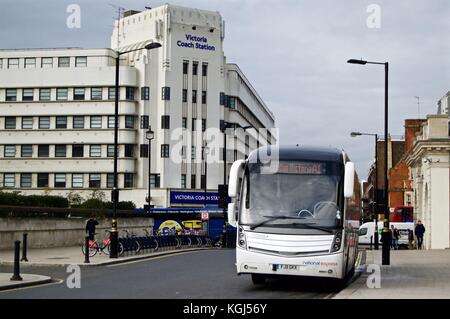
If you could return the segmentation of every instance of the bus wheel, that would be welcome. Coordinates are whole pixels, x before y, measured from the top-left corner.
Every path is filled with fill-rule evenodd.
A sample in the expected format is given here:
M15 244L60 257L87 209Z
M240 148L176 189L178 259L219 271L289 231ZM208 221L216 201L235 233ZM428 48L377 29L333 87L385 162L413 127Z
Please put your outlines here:
M266 277L260 274L252 274L251 277L252 277L252 281L254 285L264 285L266 280Z

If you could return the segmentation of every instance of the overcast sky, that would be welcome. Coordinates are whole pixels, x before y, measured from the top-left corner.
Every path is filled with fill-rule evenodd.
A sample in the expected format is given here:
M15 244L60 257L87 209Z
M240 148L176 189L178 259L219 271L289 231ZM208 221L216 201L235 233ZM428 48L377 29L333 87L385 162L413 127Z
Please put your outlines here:
M305 144L330 145L345 149L356 164L361 178L365 178L373 156L374 142L370 137L350 138L349 133L354 130L383 134L384 71L382 66L374 65L359 66L345 63L350 57L390 63L390 134L402 136L404 119L418 117L417 101L413 96L420 96L421 116L436 112L438 99L450 90L450 0L391 0L385 1L345 0L271 0L174 0L169 3L220 12L226 23L225 53L227 60L238 64L275 115L281 144ZM129 9L143 10L145 6L155 7L167 1L71 0L3 0L0 15L0 48L79 47L109 47L115 10L110 3ZM81 29L66 28L66 7L72 3L81 5ZM367 18L374 16L366 11L371 3L381 7L380 28L368 28Z

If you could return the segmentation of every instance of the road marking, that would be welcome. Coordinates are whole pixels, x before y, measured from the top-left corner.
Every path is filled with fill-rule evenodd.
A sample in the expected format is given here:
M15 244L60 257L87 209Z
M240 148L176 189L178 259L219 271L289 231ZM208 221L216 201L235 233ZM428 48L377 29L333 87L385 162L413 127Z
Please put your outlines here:
M106 265L106 267L116 267L121 266L138 263L142 262L155 260L158 259L162 259L167 257L176 256L192 253L194 253L202 251L203 250L193 250L195 251L181 252L173 253L165 255L152 257L145 258L137 260L133 260L128 262L119 263L110 265Z
M8 289L0 291L0 294L20 290L31 289L35 288L39 288L52 285L62 284L65 281L61 279L52 279L53 282L48 283L44 284L38 284L31 286L14 288L12 289Z

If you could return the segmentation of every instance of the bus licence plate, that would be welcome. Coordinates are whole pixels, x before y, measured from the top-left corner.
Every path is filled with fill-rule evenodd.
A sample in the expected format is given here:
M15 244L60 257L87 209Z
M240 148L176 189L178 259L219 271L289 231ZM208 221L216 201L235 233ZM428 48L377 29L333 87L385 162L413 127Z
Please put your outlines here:
M294 270L294 271L299 269L299 265L285 264L272 264L272 269L276 271L277 270Z

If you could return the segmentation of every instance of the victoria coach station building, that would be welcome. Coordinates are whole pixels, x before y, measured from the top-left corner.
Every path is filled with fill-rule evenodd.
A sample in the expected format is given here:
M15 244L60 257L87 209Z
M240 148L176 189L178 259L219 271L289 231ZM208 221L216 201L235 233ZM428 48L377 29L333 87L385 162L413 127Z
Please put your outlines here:
M141 11L127 11L112 27L111 48L99 49L65 48L0 50L0 188L6 191L19 191L23 194L45 194L66 196L73 191L86 198L96 189L104 192L108 199L113 186L115 70L116 51L122 52L144 48L120 55L118 163L118 183L121 201L133 201L139 209L144 207L149 186L151 190L151 204L155 209L217 208L218 185L223 184L233 161L244 158L259 145L274 144L277 137L269 130L275 126L274 116L238 66L226 62L223 50L225 35L225 24L220 13L168 5ZM209 161L207 132L214 129L219 132L218 160ZM228 127L226 138L226 168L224 171L223 134L221 128ZM143 47L153 42L161 43L161 47L149 50ZM155 137L150 142L145 137L150 125ZM262 129L268 129L265 134L256 134Z

